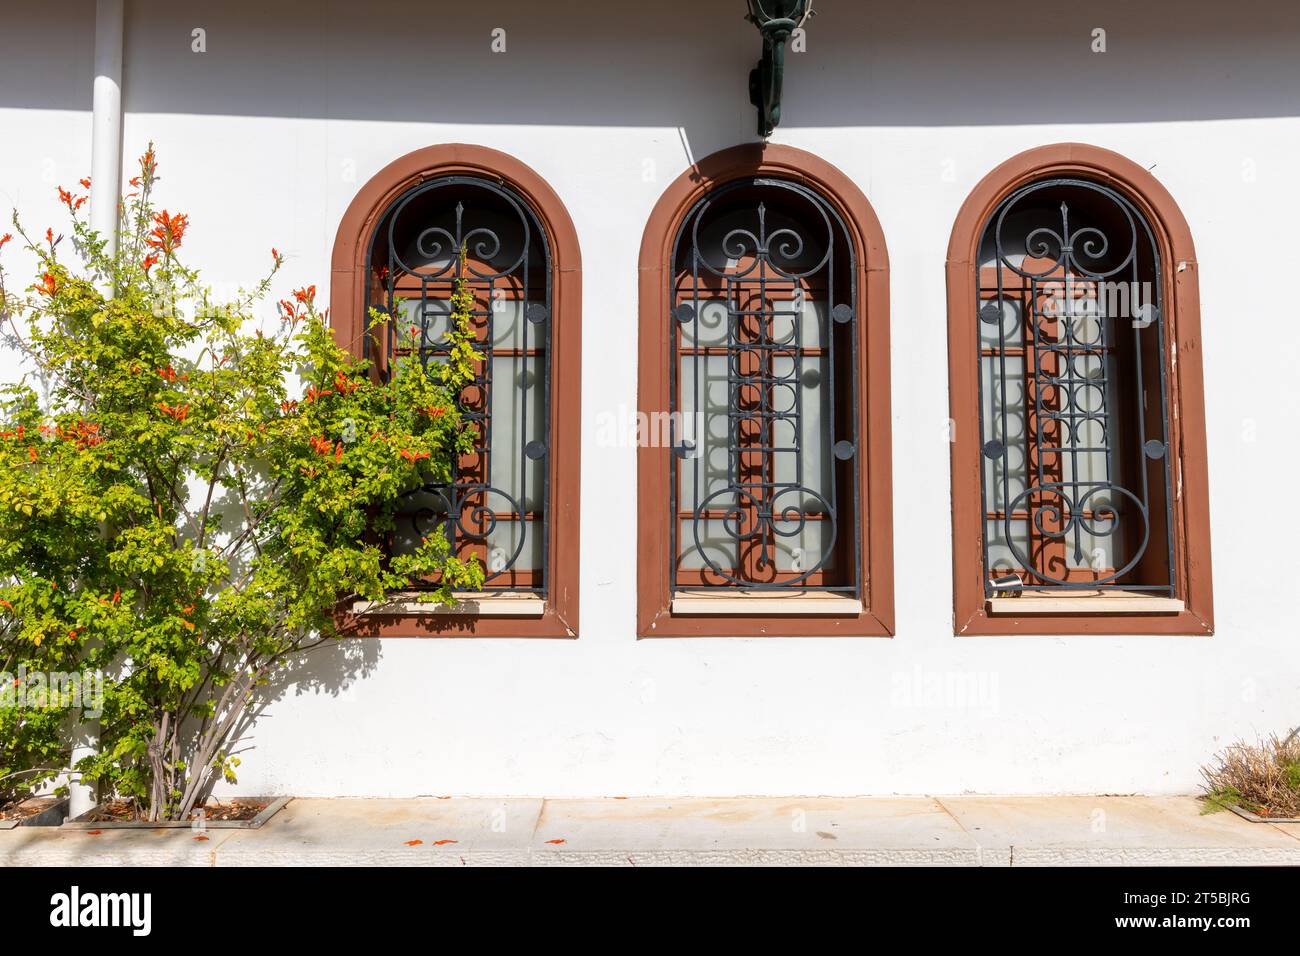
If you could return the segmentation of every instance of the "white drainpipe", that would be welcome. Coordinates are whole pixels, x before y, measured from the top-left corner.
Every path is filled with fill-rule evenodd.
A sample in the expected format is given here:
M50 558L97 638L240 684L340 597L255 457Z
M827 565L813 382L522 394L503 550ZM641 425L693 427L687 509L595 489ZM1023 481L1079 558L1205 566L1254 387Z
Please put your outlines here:
M118 206L122 176L122 84L124 17L124 0L96 0L92 134L90 213L89 221L92 228L108 241L108 252L111 256L117 249ZM98 751L99 721L87 721L76 725L71 753L73 765ZM69 814L75 817L91 809L94 803L94 790L75 776L69 783L70 801Z
M91 173L90 226L109 240L109 250L115 250L117 241L118 211L122 170L122 101L121 96L124 23L124 0L96 0Z

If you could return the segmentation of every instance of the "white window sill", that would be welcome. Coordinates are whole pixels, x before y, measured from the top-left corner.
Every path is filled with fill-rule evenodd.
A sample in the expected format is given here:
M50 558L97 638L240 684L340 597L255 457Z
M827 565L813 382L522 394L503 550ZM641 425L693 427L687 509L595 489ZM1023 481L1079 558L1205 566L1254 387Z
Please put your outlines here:
M541 617L545 612L545 599L532 594L518 593L467 592L454 594L458 602L455 606L436 604L423 599L419 592L395 592L380 602L358 601L352 608L353 613L364 615L425 614L489 617Z
M720 589L674 591L671 608L673 614L771 616L790 615L799 616L822 615L860 615L863 610L862 601L830 592L799 590L777 592L718 588Z
M1179 614L1186 608L1183 600L1122 591L1081 591L1067 594L1026 591L1014 597L996 597L988 600L989 613L995 615L1011 615L1015 616L1045 614L1068 615L1146 614Z

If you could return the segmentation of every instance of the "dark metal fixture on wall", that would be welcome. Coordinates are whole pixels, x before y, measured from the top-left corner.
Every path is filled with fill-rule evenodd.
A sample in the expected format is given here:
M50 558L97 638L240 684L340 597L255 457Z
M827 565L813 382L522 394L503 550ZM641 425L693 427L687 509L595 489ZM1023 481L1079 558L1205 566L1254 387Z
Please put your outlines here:
M812 13L812 0L747 0L749 12L745 18L756 25L762 35L763 46L761 57L749 77L750 101L758 110L757 134L767 138L779 123L781 115L781 100L786 42Z

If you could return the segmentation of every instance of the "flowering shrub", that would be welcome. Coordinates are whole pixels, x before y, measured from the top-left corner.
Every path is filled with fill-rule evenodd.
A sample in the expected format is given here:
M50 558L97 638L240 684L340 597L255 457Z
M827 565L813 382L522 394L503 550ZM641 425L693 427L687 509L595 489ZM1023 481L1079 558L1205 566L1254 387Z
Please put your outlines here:
M190 224L187 215L154 208L157 160L151 146L123 203L120 242L114 255L79 215L84 197L59 190L71 218L71 257L53 231L31 238L15 216L14 231L40 261L39 276L23 298L10 297L6 308L27 320L16 341L42 391L26 381L5 388L0 463L0 626L7 654L68 656L107 673L99 752L76 769L108 791L137 799L149 820L186 819L222 775L234 779L233 744L262 687L284 678L294 656L335 636L335 609L348 598L380 599L389 590L435 580L427 599L450 604L453 591L480 588L483 569L452 554L443 535L428 536L412 553L387 559L377 540L391 528L401 495L427 482L448 481L457 456L472 449L474 435L453 400L473 371L472 356L427 370L417 361L397 365L384 384L335 343L311 285L280 301L274 327L259 326L252 314L284 260L274 249L266 278L232 303L216 302L179 256Z
M15 642L8 641L9 633L2 633L0 639L4 646L5 659L0 670L7 685L0 692L9 691L0 709L0 808L27 797L54 778L66 765L68 748L64 741L65 720L63 712L46 706L20 707L16 704L26 671L39 669L39 665L32 659L17 659Z

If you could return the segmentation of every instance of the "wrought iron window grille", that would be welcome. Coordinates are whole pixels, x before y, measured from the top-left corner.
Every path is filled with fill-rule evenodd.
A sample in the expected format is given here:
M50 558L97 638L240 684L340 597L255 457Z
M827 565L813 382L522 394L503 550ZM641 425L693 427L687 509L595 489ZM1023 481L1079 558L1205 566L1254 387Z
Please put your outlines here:
M801 184L774 178L754 178L726 184L706 195L689 211L675 237L670 292L670 378L672 445L670 489L670 579L676 588L791 589L860 593L861 576L856 491L859 483L856 260L844 221L826 199Z
M1100 183L1072 177L1033 181L1007 197L987 220L981 247L974 333L978 344L984 575L986 596L1018 590L1053 592L1123 590L1175 597L1163 265L1152 228L1128 198Z
M484 590L546 594L550 524L548 459L551 392L550 349L552 287L551 251L537 215L519 195L499 182L475 176L447 175L422 183L397 198L381 218L368 259L367 305L392 317L382 336L381 370L412 357L427 367L446 360L451 346L446 335L454 283L461 279L475 300L470 323L481 358L473 382L462 390L456 402L464 418L478 430L473 451L460 459L452 483L431 483L409 494L409 506L399 513L389 548L434 532L445 534L458 555L476 554L486 567Z

